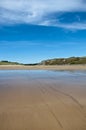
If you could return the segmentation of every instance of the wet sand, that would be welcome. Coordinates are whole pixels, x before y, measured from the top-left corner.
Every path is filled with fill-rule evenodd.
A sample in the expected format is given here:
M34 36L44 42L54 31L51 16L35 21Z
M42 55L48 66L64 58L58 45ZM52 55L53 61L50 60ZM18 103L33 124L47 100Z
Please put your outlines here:
M86 73L84 72L73 72L43 71L33 71L27 70L25 71L0 71L0 130L86 130Z
M17 65L0 65L0 70L86 70L86 65L39 65L31 66Z

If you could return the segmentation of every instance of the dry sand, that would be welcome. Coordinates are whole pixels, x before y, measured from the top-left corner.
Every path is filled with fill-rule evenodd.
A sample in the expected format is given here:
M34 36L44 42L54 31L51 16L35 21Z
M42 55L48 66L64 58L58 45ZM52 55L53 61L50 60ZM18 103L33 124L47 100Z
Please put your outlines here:
M8 80L5 76L5 81L0 82L0 130L86 130L86 85L81 85L81 86L77 84L74 85L65 83L59 83L55 80L53 79L49 80L45 79L41 79L29 80L20 78L20 81L18 78L11 80L10 80L8 76Z
M50 65L52 66L48 65L47 66L45 65L41 65L31 66L17 65L0 65L0 70L86 70L86 65Z

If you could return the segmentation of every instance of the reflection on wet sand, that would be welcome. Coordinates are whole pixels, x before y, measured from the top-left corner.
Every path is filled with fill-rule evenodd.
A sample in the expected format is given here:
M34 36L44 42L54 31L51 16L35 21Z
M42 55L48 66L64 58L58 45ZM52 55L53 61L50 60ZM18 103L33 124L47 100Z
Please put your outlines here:
M86 130L86 73L81 71L82 72L56 71L11 71L7 70L9 71L0 71L0 130Z

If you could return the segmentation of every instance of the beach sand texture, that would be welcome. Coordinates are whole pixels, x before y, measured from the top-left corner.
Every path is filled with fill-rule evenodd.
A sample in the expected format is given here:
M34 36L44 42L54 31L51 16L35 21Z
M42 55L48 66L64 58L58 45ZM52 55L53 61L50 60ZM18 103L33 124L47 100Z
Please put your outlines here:
M39 65L31 66L17 65L0 65L0 70L86 70L86 65Z
M32 74L26 75L24 73L18 74L13 74L16 76L13 76L9 73L8 75L6 71L6 75L1 74L0 79L0 130L86 130L86 86L85 82L84 85L77 76L73 77L72 74L69 79L63 76L61 80L61 75L60 77L49 75L49 71L47 75L42 75L41 77L40 72L37 76L36 73L31 72L33 73Z

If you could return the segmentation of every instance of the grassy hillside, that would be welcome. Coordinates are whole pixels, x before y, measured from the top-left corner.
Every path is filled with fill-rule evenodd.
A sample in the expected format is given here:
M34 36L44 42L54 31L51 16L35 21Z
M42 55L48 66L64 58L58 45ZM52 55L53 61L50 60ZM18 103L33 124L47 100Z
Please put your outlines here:
M86 64L86 57L72 57L68 58L59 58L46 60L41 62L41 64L46 65L63 65L67 64L71 65L78 64Z
M40 63L30 64L23 64L16 62L4 61L0 61L0 65L23 65L27 66L40 65L73 65L82 64L86 64L86 57L72 57L68 58L57 58L53 59L45 60Z
M20 65L20 63L7 61L0 61L0 65Z

